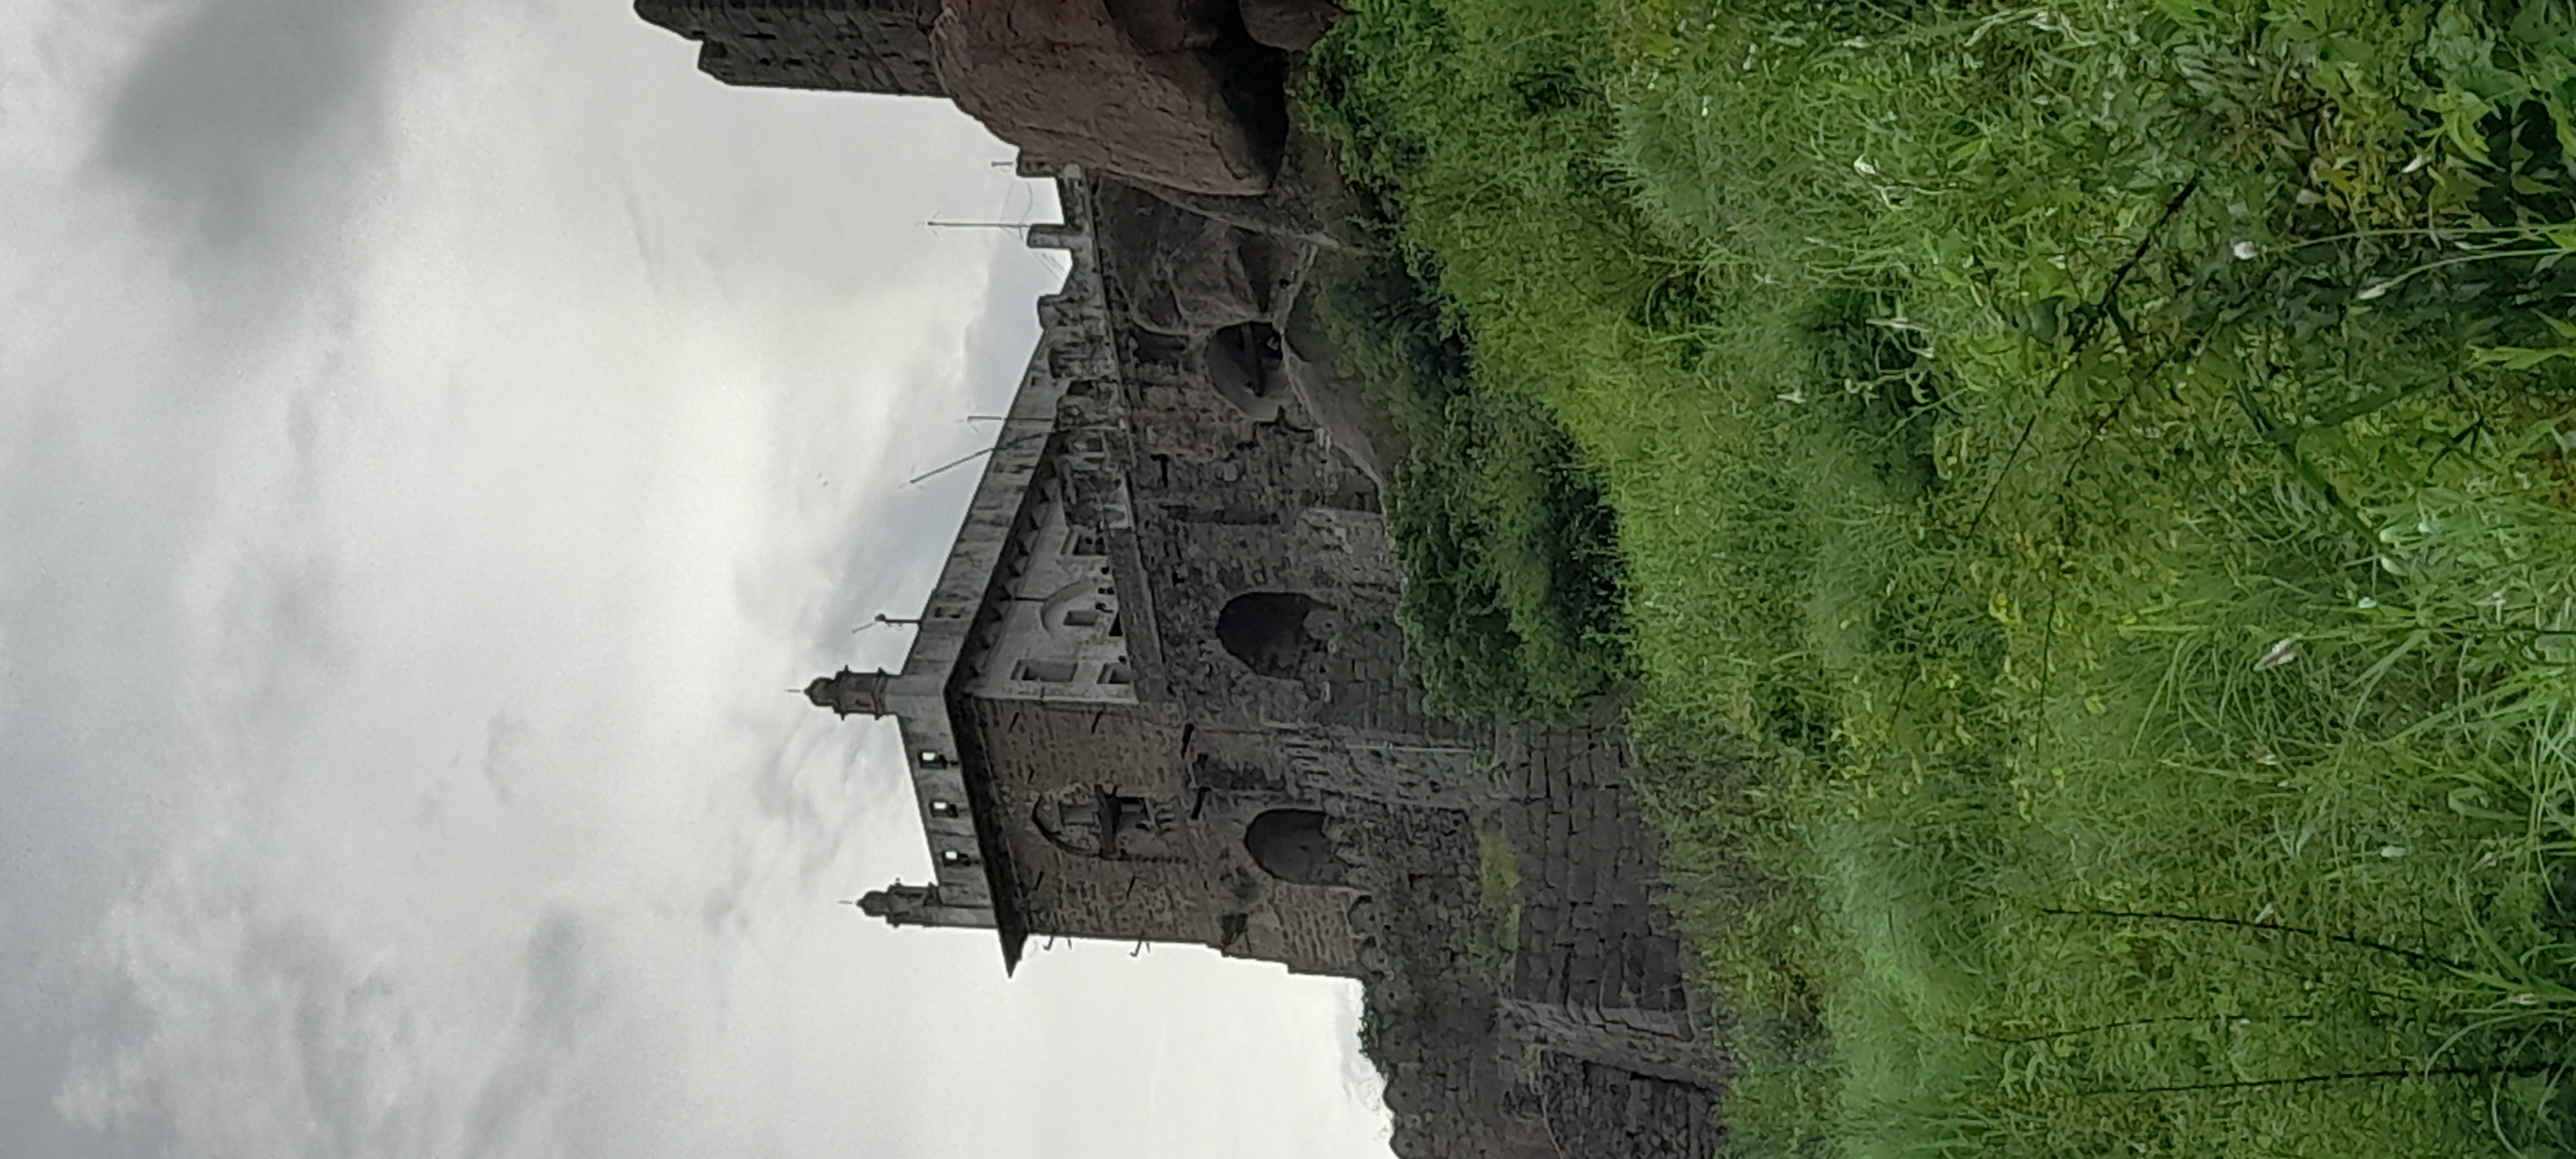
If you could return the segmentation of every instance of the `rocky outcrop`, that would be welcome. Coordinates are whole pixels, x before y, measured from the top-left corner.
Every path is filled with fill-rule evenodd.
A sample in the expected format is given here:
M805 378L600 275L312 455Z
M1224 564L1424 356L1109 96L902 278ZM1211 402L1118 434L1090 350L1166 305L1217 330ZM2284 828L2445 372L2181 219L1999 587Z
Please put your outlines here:
M1267 189L1254 196L1226 196L1195 193L1141 181L1129 180L1182 209L1247 230L1334 250L1364 248L1350 229L1360 210L1324 145L1307 134L1292 130L1283 146L1278 174Z
M1138 326L1194 341L1231 324L1276 318L1295 295L1307 262L1307 247L1204 216L1121 182L1099 185L1099 224L1104 244L1119 254L1135 289L1130 316Z
M1346 12L1331 0L1241 0L1241 17L1249 35L1258 42L1281 50L1304 51L1316 44Z
M931 30L941 11L940 0L636 0L635 10L645 20L701 43L699 68L717 80L733 85L929 96L945 95L932 63Z
M1276 53L1250 40L1227 5L1182 0L950 0L932 35L935 63L949 95L1001 137L1047 162L1076 164L1199 194L1254 195L1267 189L1276 172L1285 131L1285 96Z
M1404 460L1409 444L1380 405L1371 399L1367 387L1343 371L1340 356L1317 316L1312 294L1301 292L1282 328L1282 372L1292 394L1305 408L1333 446L1341 450L1382 488L1392 481L1394 465Z

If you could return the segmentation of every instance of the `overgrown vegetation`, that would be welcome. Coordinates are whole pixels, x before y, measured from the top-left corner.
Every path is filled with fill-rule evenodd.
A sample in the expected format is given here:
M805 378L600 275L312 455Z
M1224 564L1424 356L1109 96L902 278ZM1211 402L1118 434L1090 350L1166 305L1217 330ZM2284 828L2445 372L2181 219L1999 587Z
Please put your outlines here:
M1489 963L1491 973L1504 983L1508 983L1511 959L1517 948L1522 909L1518 898L1522 879L1520 855L1498 828L1488 822L1480 822L1476 829L1478 848L1478 873L1481 906L1491 920L1490 952L1483 955Z
M1558 715L1621 684L1627 672L1615 523L1596 475L1579 462L1571 438L1546 408L1528 395L1484 389L1433 277L1406 264L1389 223L1379 220L1380 246L1332 268L1320 279L1322 318L1349 368L1362 377L1411 447L1388 496L1388 515L1408 581L1400 611L1412 664L1432 704L1455 715Z
M1399 212L1413 269L1433 270L1472 342L1475 390L1544 405L1569 433L1615 509L1643 730L1684 760L1653 789L1685 906L1739 1027L1744 1074L1725 1112L1740 1154L2553 1155L2576 1148L2576 736L2576 388L2576 17L2565 5L2329 0L1803 3L1786 0L1363 0L1315 57L1306 113Z

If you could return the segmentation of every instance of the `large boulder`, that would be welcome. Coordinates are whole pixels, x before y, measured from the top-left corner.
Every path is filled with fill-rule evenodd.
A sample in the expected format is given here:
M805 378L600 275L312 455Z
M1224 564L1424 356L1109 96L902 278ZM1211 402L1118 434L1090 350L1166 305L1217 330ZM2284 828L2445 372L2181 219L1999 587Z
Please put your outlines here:
M1319 42L1337 21L1348 13L1334 0L1241 0L1240 11L1242 21L1253 40L1279 49L1303 52Z
M1047 162L1079 164L1193 193L1248 196L1266 190L1276 172L1286 117L1274 51L1250 42L1226 5L1201 0L950 0L933 33L933 57L944 86L959 106L1006 140Z

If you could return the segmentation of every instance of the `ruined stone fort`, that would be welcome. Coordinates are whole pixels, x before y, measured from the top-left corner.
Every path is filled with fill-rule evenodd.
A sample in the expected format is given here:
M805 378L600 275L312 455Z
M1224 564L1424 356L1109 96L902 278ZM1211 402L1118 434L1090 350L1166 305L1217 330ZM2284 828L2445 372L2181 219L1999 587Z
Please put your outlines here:
M1284 84L1339 10L1305 0L642 0L640 15L699 43L700 68L727 83L953 98L1022 150L1022 175L1055 181L1063 222L1029 227L1028 241L1072 259L1063 288L1036 303L1042 330L901 670L818 676L806 695L841 716L892 717L901 733L936 879L869 892L861 908L891 923L990 930L1006 968L1016 967L1034 937L1189 943L1367 986L1367 1045L1385 1074L1398 1154L1414 1157L1706 1157L1721 1141L1711 1112L1723 1071L1713 1023L1689 986L1687 951L1651 895L1660 848L1626 789L1631 753L1615 726L1448 720L1426 710L1409 676L1395 612L1402 584L1378 502L1403 451L1345 378L1300 291L1337 248L1342 194L1326 160L1288 124Z

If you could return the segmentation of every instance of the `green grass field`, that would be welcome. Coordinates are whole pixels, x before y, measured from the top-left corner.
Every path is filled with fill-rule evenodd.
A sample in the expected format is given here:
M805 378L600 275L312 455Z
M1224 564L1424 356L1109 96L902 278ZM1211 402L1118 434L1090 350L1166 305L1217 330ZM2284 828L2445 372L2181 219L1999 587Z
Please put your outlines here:
M1743 1075L1724 1112L1742 1155L2560 1155L2576 1147L2576 315L2576 13L2563 5L2321 0L2075 0L2045 8L1896 0L1352 0L1355 13L1314 56L1304 113L1400 221L1403 258L1440 288L1480 392L1544 406L1615 513L1624 656L1640 728L1668 757L1650 802L1674 839L1670 876L1735 1028ZM1476 483L1513 472L1418 444L1415 469Z

